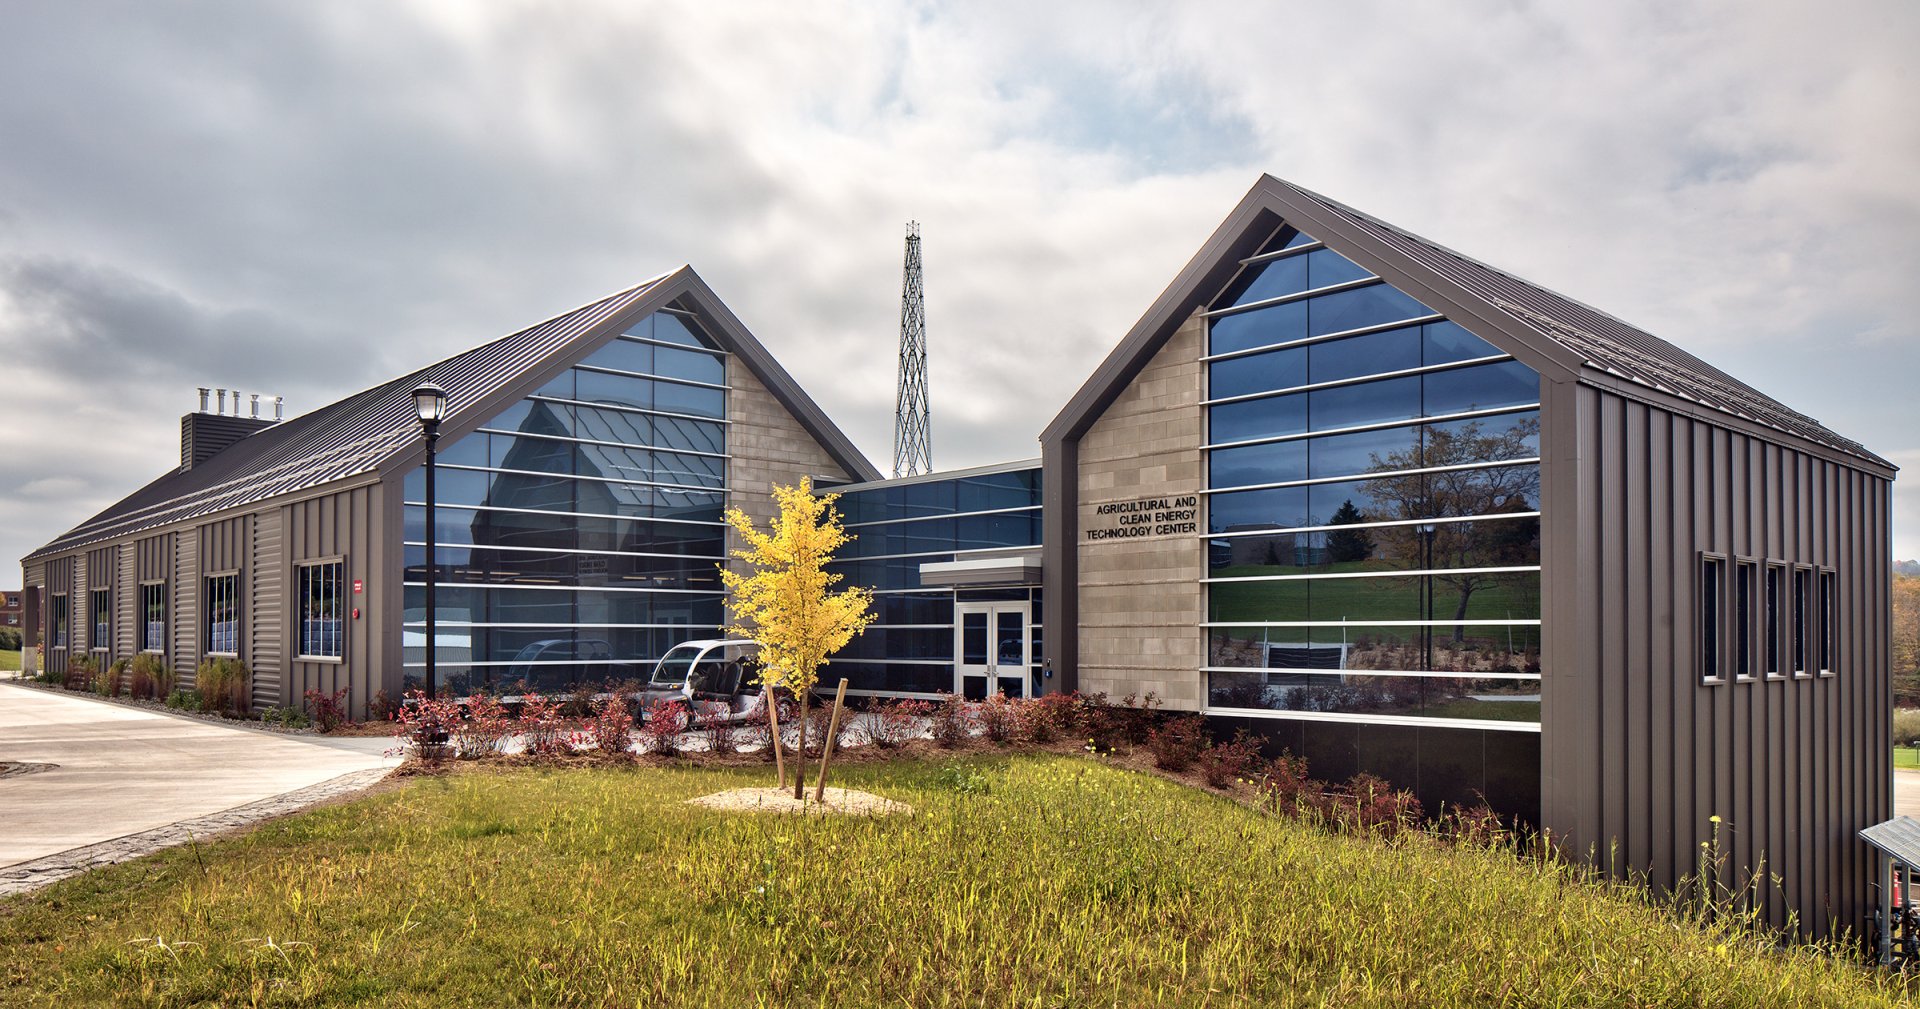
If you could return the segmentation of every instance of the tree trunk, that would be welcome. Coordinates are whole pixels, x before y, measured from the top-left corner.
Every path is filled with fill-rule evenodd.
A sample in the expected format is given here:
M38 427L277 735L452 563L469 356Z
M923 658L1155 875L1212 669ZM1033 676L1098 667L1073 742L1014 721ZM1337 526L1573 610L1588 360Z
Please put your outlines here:
M1463 586L1460 590L1459 600L1454 617L1456 621L1463 621L1466 617L1471 596L1475 588ZM1464 644L1464 625L1460 623L1455 623L1453 632L1452 643L1456 649Z
M798 744L796 748L796 770L794 782L794 799L804 802L805 777L805 753L807 744L808 708L809 691L803 689L798 691L800 703L798 722Z

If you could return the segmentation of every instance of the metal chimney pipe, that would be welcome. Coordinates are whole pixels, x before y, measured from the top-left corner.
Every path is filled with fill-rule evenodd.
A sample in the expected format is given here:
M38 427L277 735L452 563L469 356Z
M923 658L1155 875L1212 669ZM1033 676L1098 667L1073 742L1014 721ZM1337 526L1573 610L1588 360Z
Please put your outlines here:
M250 394L249 401L251 419L259 419L260 414L259 405L260 398L259 394Z
M277 395L273 398L274 414L273 419L276 423L282 420L283 397Z
M198 387L198 393L199 401L198 412L206 414L209 410L210 388L206 387Z
M225 415L226 407L226 394L227 390L224 388L216 388L217 406L216 414L220 415Z

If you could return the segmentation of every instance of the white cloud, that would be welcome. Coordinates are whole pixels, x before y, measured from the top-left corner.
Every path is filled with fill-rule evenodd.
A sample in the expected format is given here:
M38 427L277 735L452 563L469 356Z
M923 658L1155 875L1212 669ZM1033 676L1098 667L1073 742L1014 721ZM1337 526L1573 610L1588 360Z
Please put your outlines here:
M168 466L193 385L260 385L303 409L690 261L873 458L888 454L902 223L925 226L937 461L949 467L1035 455L1037 432L1263 170L1294 180L1646 326L1882 452L1913 446L1904 377L1920 365L1918 319L1920 75L1910 58L1920 12L1898 0L1829 4L1384 5L807 4L441 3L205 7L192 16L132 3L108 16L49 5L17 11L1 44L0 346L18 425L16 476L81 482L60 500L0 487L0 557L17 557Z

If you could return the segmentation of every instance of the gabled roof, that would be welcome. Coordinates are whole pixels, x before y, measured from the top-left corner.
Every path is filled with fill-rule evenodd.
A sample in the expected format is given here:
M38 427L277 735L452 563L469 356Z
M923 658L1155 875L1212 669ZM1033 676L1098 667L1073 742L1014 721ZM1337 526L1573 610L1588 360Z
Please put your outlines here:
M825 415L690 267L684 267L250 435L191 469L176 468L29 555L28 559L212 514L353 477L385 477L420 464L425 452L410 391L423 381L434 381L448 391L444 437L456 438L539 387L640 318L675 301L694 312L711 336L741 361L797 419L840 466L856 479L878 479L879 473Z
M1841 436L1666 341L1604 313L1283 180L1264 176L1041 436L1043 441L1079 438L1176 329L1229 281L1240 265L1283 222L1303 231L1387 282L1553 378L1577 380L1613 388L1638 387L1756 425L1858 460L1891 476L1893 465L1854 441Z

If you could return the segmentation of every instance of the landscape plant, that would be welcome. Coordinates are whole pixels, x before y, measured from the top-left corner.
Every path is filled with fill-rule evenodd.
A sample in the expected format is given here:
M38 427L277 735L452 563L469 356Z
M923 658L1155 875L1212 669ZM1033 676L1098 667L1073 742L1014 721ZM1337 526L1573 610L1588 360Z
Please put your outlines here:
M588 722L587 735L601 756L614 759L628 759L631 755L629 749L634 721L628 706L627 698L616 693L596 699Z
M707 751L716 754L733 754L742 742L743 730L730 716L730 712L726 704L702 705L694 714L694 730L704 739ZM747 727L748 731L759 722L756 721Z
M1209 745L1204 720L1198 715L1185 715L1167 719L1149 729L1145 743L1154 757L1156 766L1162 769L1177 772L1186 770L1194 764Z
M450 697L430 697L421 689L408 691L403 703L395 713L395 735L405 743L411 742L419 758L427 764L437 764L447 756L449 748L455 746L455 735L464 719L461 705Z
M245 663L236 657L220 656L204 659L197 668L195 686L200 695L202 711L246 715L249 706L251 675Z
M459 756L465 759L475 759L503 752L505 740L513 730L513 719L507 708L498 698L486 693L475 693L467 700L465 716L452 731L454 745Z
M344 687L331 693L315 689L306 690L304 697L312 712L312 721L322 734L331 733L348 722L349 710L349 689Z
M679 752L682 737L691 723L687 705L677 700L660 700L651 703L647 708L636 732L642 751L659 756L671 756Z
M129 665L130 683L130 693L133 698L143 700L162 698L171 690L171 673L161 656L148 652L141 652L133 657Z
M1260 761L1260 740L1241 728L1229 742L1216 744L1203 749L1198 758L1197 762L1204 779L1208 785L1217 789L1227 789L1248 778Z
M525 752L534 755L546 755L565 754L568 750L562 729L560 705L543 693L522 693L518 714L513 729L522 738Z
M65 675L65 685L67 689L77 691L87 691L92 689L94 677L98 674L98 666L90 655L74 655L68 659Z
M984 736L990 741L997 743L1011 742L1020 735L1022 706L1020 702L996 691L990 694L985 701L976 707L977 720Z
M908 698L888 699L877 699L870 704L863 721L866 740L869 744L885 749L899 748L918 735L920 724L931 715L934 706L926 700Z
M949 748L955 747L965 742L971 735L977 723L976 706L957 693L945 693L933 704L930 727L931 737L938 746Z
M719 566L733 623L727 633L757 642L761 682L771 688L788 690L798 699L800 739L796 755L795 800L803 800L808 701L823 664L873 621L871 590L857 586L833 590L843 576L824 570L840 547L853 539L843 529L833 494L815 496L808 477L794 487L775 485L772 491L777 510L763 533L743 511L729 508L725 517L744 545L730 554L751 570L744 574Z

